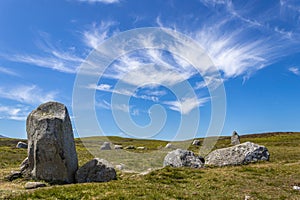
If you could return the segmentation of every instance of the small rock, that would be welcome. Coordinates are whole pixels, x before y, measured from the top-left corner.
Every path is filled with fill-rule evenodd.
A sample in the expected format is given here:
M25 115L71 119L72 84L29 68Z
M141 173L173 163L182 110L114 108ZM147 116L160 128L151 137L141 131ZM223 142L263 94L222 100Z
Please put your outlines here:
M251 196L247 195L245 195L245 200L250 200L251 198Z
M165 148L169 148L172 149L176 147L172 144L170 143L169 143L165 146Z
M13 181L14 180L22 177L22 173L18 171L11 171L11 174L5 177L5 179L9 181Z
M100 148L100 150L111 150L110 143L108 142L104 142Z
M114 149L123 149L123 146L121 145L114 145Z
M205 164L208 165L219 166L236 165L249 164L247 163L256 162L262 160L268 161L270 155L267 148L263 146L250 142L246 142L232 147L224 148L215 150L208 154L205 159Z
M119 170L124 170L125 169L125 165L121 163L121 164L115 166L116 169Z
M237 132L235 131L233 131L231 138L231 143L232 145L236 145L240 144L240 138Z
M147 148L140 146L142 147L137 147L137 150L145 150Z
M125 147L125 149L130 150L130 149L134 149L136 148L132 145L128 145L130 146Z
M27 182L25 185L25 189L33 189L41 187L45 187L47 185L45 183L39 182Z
M199 146L200 146L201 142L200 144L200 140L194 140L192 144L192 145Z
M298 186L293 186L294 191L295 190L299 190L300 192L300 187Z
M115 180L117 179L116 174L116 172L112 165L107 161L103 159L95 158L85 164L81 167L79 169L76 174L76 180L78 183L91 182L107 182L111 180Z
M198 156L197 156L192 152L187 150L177 149L176 150L169 152L164 159L163 166L182 167L200 168L204 167L204 160L202 157Z
M26 143L19 141L16 146L16 148L20 148L27 149L28 147L28 145Z

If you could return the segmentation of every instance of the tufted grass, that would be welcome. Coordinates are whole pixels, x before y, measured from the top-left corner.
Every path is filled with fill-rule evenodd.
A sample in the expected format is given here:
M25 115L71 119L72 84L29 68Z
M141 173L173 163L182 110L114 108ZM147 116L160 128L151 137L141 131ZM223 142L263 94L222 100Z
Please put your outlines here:
M2 178L0 180L0 199L244 199L245 195L249 195L253 199L300 199L300 191L293 190L292 186L296 185L300 186L300 133L269 133L271 134L251 135L241 136L241 142L249 141L264 145L268 148L271 155L270 162L261 162L242 166L226 167L208 167L204 169L174 168L167 167L162 169L155 170L145 175L134 173L127 173L118 171L118 180L105 183L91 183L49 186L45 188L41 188L27 191L23 189L26 180L18 179L12 182L8 182L3 179L3 176L7 175L11 169L17 169L19 164L26 156L26 150L15 149L15 145L20 140L8 139L0 139L0 174ZM146 140L138 140L114 137L109 140L122 145L146 146L148 152L153 151L168 143L164 141ZM76 146L80 165L89 160L93 157L78 138L76 140ZM221 137L215 148L220 148L230 146L230 137ZM199 147L191 146L190 149L199 154ZM95 138L85 138L91 142L95 141ZM142 155L146 152L139 152L136 150L131 150ZM99 143L95 142L95 148L98 148Z

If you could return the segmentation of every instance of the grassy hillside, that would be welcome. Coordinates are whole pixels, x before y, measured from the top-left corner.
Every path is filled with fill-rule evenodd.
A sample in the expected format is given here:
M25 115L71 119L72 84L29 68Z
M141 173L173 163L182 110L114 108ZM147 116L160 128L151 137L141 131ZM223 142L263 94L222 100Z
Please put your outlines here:
M180 168L166 168L153 171L151 173L144 175L136 173L127 173L118 171L118 180L105 183L89 183L51 186L34 190L27 191L23 189L26 180L18 179L12 182L7 182L2 178L13 169L18 169L19 164L26 156L26 150L22 149L16 149L15 146L18 140L10 139L0 139L0 173L1 177L0 184L0 199L113 199L244 199L245 195L249 195L253 199L300 199L300 192L292 189L292 186L296 185L300 186L300 133L269 133L271 134L248 135L240 137L242 142L249 141L264 145L268 148L271 155L270 161L242 166L215 168L196 169ZM130 150L141 154L140 155L163 147L167 142L163 141L143 140L138 140L114 137L109 140L115 144L142 146L147 147L146 151ZM80 165L94 157L86 150L80 139L76 139L76 146ZM230 137L221 137L215 148L220 148L230 146ZM93 146L98 147L97 138L84 138ZM195 153L199 153L198 147L190 147Z

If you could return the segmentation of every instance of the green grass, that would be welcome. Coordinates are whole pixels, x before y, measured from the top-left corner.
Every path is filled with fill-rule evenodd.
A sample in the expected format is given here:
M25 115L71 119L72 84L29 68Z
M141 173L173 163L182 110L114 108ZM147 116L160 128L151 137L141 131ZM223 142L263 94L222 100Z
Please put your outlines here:
M226 167L208 167L203 169L173 168L168 167L161 169L155 170L145 175L134 173L127 173L118 171L118 180L113 181L106 183L89 183L51 186L34 190L27 191L23 189L26 180L18 179L10 182L0 179L0 199L113 199L244 199L245 195L250 195L254 199L300 199L300 192L292 189L293 185L300 185L300 133L279 133L275 134L250 135L241 137L242 142L249 141L264 145L268 148L271 155L269 162L261 162L242 166ZM0 155L1 162L0 173L2 177L8 173L12 169L18 168L19 164L26 156L26 151L17 149L14 147L18 140L6 139L0 139ZM113 137L109 140L116 144L120 144L124 146L130 145L147 147L146 152L154 152L164 146L167 142L163 141L147 140L137 140ZM89 160L93 157L78 138L76 140L76 146L80 165ZM230 146L230 137L223 137L218 142L215 148L218 148ZM99 148L99 142L94 138L86 138L95 149ZM145 155L145 152L141 152L133 149L130 153L136 153L136 155ZM192 146L190 149L199 154L200 147Z

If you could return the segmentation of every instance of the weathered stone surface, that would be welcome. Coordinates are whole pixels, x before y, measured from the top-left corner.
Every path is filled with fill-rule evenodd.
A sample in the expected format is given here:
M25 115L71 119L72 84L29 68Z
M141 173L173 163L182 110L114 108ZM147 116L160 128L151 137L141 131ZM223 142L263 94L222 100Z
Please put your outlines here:
M22 162L20 165L20 172L24 175L29 175L30 171L29 170L29 164L28 157L26 157Z
M28 145L26 143L19 141L16 146L16 148L22 148L27 149Z
M33 189L41 187L45 187L47 185L45 183L39 182L27 182L25 185L25 189Z
M231 138L231 143L232 145L236 145L240 144L240 138L237 132L235 131L233 131Z
M123 146L121 145L114 145L114 149L123 149Z
M176 150L169 152L164 159L164 161L163 166L182 167L201 168L204 166L204 160L202 157L198 156L197 156L192 152L187 150L177 149Z
M246 142L241 144L226 148L220 149L215 150L208 154L205 159L205 164L208 165L220 166L235 165L240 165L258 161L261 160L265 160L265 161L269 160L270 155L267 148L263 146L250 142Z
M75 174L78 167L78 161L75 148L73 132L71 123L67 109L63 104L55 102L49 102L39 106L38 108L30 113L27 119L26 127L28 139L28 161L31 178L49 181L70 183L74 182Z
M101 145L100 150L111 150L111 147L109 142L105 142Z
M191 145L200 146L201 142L200 144L200 140L195 140L191 143L193 144Z
M21 177L22 177L22 173L19 171L11 171L11 173L7 176L5 178L6 180L11 181L12 181Z
M88 162L78 169L77 173L76 174L76 180L78 183L91 182L107 182L111 180L116 180L116 172L112 165L107 161L103 159L95 158L94 159Z

